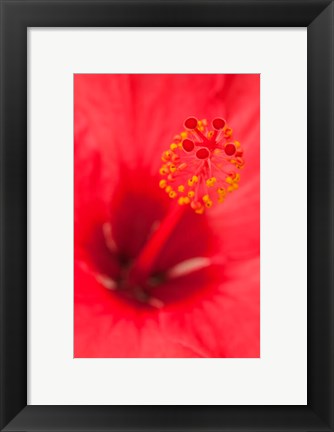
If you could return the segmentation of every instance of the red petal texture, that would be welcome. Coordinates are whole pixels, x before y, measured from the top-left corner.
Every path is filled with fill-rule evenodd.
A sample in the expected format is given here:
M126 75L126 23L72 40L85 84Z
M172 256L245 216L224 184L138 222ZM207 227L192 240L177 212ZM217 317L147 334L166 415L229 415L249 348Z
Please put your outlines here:
M146 358L169 357L219 357L240 358L260 356L260 155L260 75L236 75L82 75L78 74L74 80L74 188L74 226L75 230L74 249L74 357L142 357ZM157 227L176 204L158 186L162 152L168 149L175 135L183 130L183 121L190 116L211 120L217 117L225 118L233 130L233 137L242 144L246 164L241 173L240 188L228 196L224 203L210 209L202 216L187 208L154 262L152 277L158 278L157 286L152 289L152 295L164 305L159 308L139 301L117 287L126 270L134 262ZM168 277L181 264L182 269L190 263L191 270ZM207 263L196 266L197 261Z

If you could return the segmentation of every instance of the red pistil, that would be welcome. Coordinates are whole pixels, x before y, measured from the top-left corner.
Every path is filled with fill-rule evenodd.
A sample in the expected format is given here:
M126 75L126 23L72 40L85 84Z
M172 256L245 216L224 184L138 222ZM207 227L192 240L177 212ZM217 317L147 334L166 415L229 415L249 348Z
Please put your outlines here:
M153 268L155 263L168 239L172 233L185 212L185 207L175 206L172 209L163 220L157 230L153 234L141 251L130 271L129 276L129 280L135 285L144 285Z

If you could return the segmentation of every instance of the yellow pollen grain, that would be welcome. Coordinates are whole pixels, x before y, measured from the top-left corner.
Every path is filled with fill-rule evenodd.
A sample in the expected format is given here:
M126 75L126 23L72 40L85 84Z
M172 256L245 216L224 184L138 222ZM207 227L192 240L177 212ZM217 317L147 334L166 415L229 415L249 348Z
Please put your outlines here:
M168 182L164 179L162 179L161 181L160 179L159 186L159 187L163 189L164 188L166 187L167 183Z
M230 177L228 177L225 179L226 183L231 184L233 183L233 179Z
M185 204L189 204L190 202L190 201L189 197L184 197L184 202Z
M232 185L235 190L239 188L239 187L238 183L234 182L236 183L232 183L234 184Z
M223 198L225 197L221 195L220 197L219 195L218 202L219 203L223 203L225 198Z
M167 186L165 190L166 192L166 193L170 194L168 193L172 191L172 187L170 185L168 186Z
M169 197L173 199L176 198L177 194L175 191L170 191L169 193Z
M195 183L197 183L199 180L198 176L194 175L192 178L192 181Z
M184 198L182 197L181 196L178 200L178 204L181 205L185 204L184 203Z
M195 192L193 191L189 191L188 193L188 197L191 198L193 198L195 194Z
M205 203L209 201L210 201L210 196L207 194L202 197L203 202L205 202Z
M205 204L205 205L207 208L211 208L213 204L213 202L211 201L207 201Z
M224 135L225 137L229 137L231 136L233 132L231 128L227 127L225 130Z
M228 192L232 192L234 190L233 186L229 186L227 189Z
M239 182L240 180L240 174L237 173L234 180L235 182Z
M187 133L188 132L184 131L183 132L182 131L180 135L182 139L186 138L187 137Z
M226 193L225 189L222 187L221 187L217 189L218 194L224 196Z
M195 210L195 213L198 214L203 214L205 210L205 209L203 206L201 207L200 208Z
M174 173L176 170L176 166L173 164L172 163L169 167L171 173Z
M166 175L168 172L167 168L164 166L162 167L161 167L159 171L161 175Z
M234 143L236 148L239 148L241 146L240 142L236 141Z
M185 188L185 186L183 185L179 185L178 188L179 193L180 192L184 192Z
M170 146L170 148L172 151L178 148L178 145L174 143L173 142Z
M193 180L189 179L187 183L188 183L188 186L192 187L194 183Z
M206 180L206 185L209 187L213 187L216 182L217 181L215 177L213 177Z

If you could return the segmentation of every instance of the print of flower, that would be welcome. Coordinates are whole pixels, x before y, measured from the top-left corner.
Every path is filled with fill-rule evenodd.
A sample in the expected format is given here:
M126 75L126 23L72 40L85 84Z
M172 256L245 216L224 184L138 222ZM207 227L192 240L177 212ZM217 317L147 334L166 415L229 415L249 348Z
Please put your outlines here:
M260 357L259 210L259 92L260 80L258 75L75 75L74 90L74 357ZM203 191L201 206L190 202L198 191L190 179L183 199L177 195L183 190L180 181L173 190L168 181L169 173L161 175L161 166L173 171L175 164L166 159L166 152L178 152L183 157L182 151L176 149L175 136L185 131L184 120L195 117L202 120L225 119L233 137L242 147L245 164L235 182L235 174L230 184L219 185L219 176L208 175L207 185L223 190L212 203ZM224 144L224 157L230 153L238 157L227 132ZM205 143L196 159L208 158ZM199 150L190 144L187 155L188 160ZM191 133L190 120L187 139L198 144ZM233 186L238 189L230 193L224 191ZM175 169L184 167L178 160Z

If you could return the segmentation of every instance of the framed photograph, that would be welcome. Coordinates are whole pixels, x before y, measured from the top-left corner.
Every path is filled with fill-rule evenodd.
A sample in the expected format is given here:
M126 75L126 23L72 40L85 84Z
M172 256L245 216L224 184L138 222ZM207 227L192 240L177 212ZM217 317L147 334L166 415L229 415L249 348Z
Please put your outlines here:
M45 430L218 430L333 431L333 209L333 4L332 0L277 2L273 0L228 2L182 1L20 1L2 0L1 5L1 347L1 431Z

